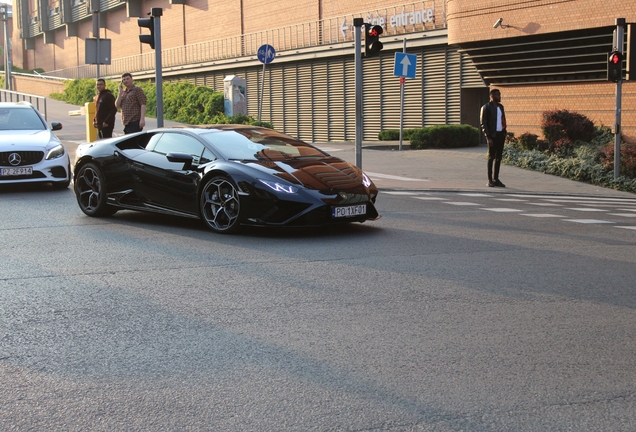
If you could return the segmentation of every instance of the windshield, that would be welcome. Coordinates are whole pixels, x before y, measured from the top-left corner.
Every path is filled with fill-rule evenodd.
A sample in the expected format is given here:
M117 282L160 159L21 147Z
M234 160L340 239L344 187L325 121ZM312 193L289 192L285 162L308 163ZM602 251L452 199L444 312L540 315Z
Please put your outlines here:
M0 130L44 130L47 128L36 112L30 108L0 108Z
M214 145L227 159L240 160L261 160L278 161L291 159L324 157L328 155L303 142L274 131L262 130L241 129L234 131L216 131L202 134L201 136Z

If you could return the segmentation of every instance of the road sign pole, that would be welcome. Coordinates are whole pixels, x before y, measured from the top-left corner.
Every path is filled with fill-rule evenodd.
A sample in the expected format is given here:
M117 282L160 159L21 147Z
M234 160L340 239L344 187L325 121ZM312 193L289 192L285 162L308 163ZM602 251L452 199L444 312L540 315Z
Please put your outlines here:
M162 8L151 8L151 14L154 18L155 52L155 72L156 102L156 113L157 127L164 127L163 97L162 66L161 26L160 19L162 15Z
M258 102L258 121L261 122L262 110L262 106L264 97L265 81L266 64L270 63L275 59L276 53L274 47L268 44L263 44L257 51L257 57L263 64L261 87L260 96ZM271 94L271 87L270 92Z
M263 67L261 81L261 89L259 101L258 114L258 121L261 122L262 111L262 107L263 99L264 95L265 81L266 63L263 63Z
M400 76L400 119L399 142L399 151L402 151L403 139L403 130L404 108L404 90L405 78ZM403 40L403 53L406 53L406 37Z
M362 95L362 83L361 44L361 28L364 24L362 18L354 18L353 21L354 28L355 62L355 90L356 94L355 99L355 114L356 118L355 137L356 159L356 166L361 169L362 167L362 144L363 126Z

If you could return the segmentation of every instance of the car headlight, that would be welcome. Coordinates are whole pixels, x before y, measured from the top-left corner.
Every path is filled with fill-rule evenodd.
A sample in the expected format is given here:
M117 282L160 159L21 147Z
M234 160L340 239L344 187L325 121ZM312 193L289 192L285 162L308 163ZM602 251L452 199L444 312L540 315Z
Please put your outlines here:
M279 192L283 192L291 194L294 194L298 192L298 188L292 185L275 182L261 179L258 179L259 181L275 191Z
M64 155L65 151L63 145L58 145L50 150L47 154L45 159L48 160L58 158Z
M368 176L364 173L362 173L362 181L364 186L366 187L370 187L372 183Z

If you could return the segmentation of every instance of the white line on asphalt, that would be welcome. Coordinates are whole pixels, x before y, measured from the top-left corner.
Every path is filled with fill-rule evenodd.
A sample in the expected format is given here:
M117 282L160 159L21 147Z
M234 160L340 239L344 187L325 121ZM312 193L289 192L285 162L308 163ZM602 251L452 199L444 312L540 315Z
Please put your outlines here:
M426 182L430 180L422 179L416 179L397 176L391 175L382 174L365 171L366 174L372 178L376 178L387 179L403 181L410 182Z
M416 195L420 195L424 193L420 192L410 192L392 191L386 191L388 192L383 192L384 194L397 195L405 195L409 196Z
M413 197L413 198L423 200L438 200L443 201L447 200L446 198L436 197L415 196L414 196ZM635 217L636 215L636 214L634 215Z
M570 210L586 212L604 212L609 211L605 209L589 208L565 208L565 210Z
M592 219L562 219L563 221L579 223L588 224L610 224L615 222L609 221L600 220Z
M627 229L636 230L636 226L615 226L616 228L620 228Z
M523 210L508 208L482 208L482 210L484 210L496 212L503 212L501 213L508 212L520 212Z
M462 206L475 206L480 205L480 204L469 202L446 202L444 203L453 205Z
M614 216L629 217L636 217L636 213L612 213L608 215Z
M562 207L563 206L559 204L547 203L528 203L529 205L542 206L558 207Z
M491 197L493 196L489 194L477 193L458 193L458 195L474 197Z
M533 214L526 213L521 215L525 216L536 217L541 218L562 217L562 215L548 214L543 214L539 213Z

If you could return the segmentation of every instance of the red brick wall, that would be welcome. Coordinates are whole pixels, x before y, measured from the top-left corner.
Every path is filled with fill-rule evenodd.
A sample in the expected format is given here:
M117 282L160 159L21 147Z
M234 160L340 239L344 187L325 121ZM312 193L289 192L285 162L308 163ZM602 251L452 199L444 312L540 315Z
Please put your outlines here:
M615 18L626 18L626 22L636 22L636 1L632 0L537 0L533 1L523 0L447 0L448 44L472 41L506 38L563 31L615 25ZM503 18L503 24L511 26L504 29L500 28L494 29L493 25L498 18Z
M14 91L40 96L48 97L52 93L61 93L64 89L64 81L60 80L50 80L36 79L13 74Z
M564 109L577 112L585 115L597 125L612 126L615 122L615 93L616 83L608 83L557 85L540 85L510 86L500 87L502 94L502 102L506 109L507 120L509 125L508 130L518 136L527 131L541 136L540 124L542 112L547 110ZM623 138L628 142L636 143L636 82L623 82L621 119Z

